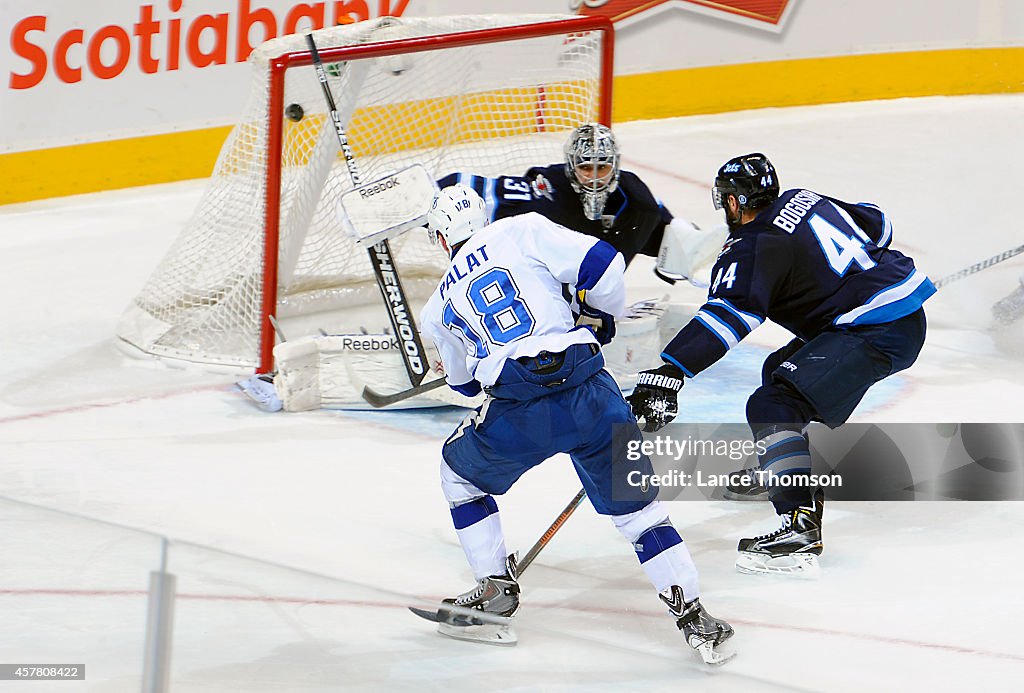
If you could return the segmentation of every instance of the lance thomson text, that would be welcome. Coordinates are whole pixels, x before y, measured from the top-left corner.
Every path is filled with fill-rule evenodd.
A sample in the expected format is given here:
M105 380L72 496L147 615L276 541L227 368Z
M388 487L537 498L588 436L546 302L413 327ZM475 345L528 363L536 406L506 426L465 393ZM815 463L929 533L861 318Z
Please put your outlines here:
M626 480L629 486L645 491L652 487L672 487L679 488L688 487L715 488L729 486L749 486L755 483L768 487L793 487L797 486L842 487L842 478L836 474L786 474L778 475L762 470L746 470L739 472L720 474L709 474L698 470L692 473L674 469L663 473L646 473L635 470L628 473Z

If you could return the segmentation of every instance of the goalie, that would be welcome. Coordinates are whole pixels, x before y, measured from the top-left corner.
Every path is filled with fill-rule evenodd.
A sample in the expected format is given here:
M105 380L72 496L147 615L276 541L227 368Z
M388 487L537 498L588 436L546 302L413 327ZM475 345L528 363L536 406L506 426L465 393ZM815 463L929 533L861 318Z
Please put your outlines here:
M621 169L621 153L612 129L602 124L586 124L574 129L565 146L565 159L562 163L530 168L525 175L487 178L466 173L452 173L438 181L441 188L460 182L475 190L485 201L489 221L529 212L536 212L565 227L606 241L622 254L627 265L639 254L657 258L655 274L669 284L686 279L705 289L707 284L694 279L697 270L716 256L727 235L725 228L704 232L688 221L673 216L635 173Z
M638 255L656 257L655 275L669 283L686 280L704 289L708 284L694 276L716 257L727 234L724 228L706 231L670 213L636 174L621 169L621 151L610 127L593 123L578 126L566 140L564 162L529 169L524 176L482 177L467 173L452 173L438 180L439 188L461 183L475 190L485 201L488 221L534 211L571 230L602 239L621 253L627 265ZM239 387L263 409L274 412L282 408L298 411L324 407L344 408L361 403L352 385L354 369L334 338L311 338L275 349L279 376L259 375L238 383ZM663 334L673 334L691 316L684 311L668 310L647 300L636 305L618 324L618 338L605 349L609 368L623 389L631 388L640 369L657 364ZM453 394L430 394L439 403L475 406ZM571 291L564 294L583 324L599 327L590 316L582 315ZM404 389L401 381L381 383L376 376L362 379L399 390ZM390 366L378 370L379 377L402 374Z

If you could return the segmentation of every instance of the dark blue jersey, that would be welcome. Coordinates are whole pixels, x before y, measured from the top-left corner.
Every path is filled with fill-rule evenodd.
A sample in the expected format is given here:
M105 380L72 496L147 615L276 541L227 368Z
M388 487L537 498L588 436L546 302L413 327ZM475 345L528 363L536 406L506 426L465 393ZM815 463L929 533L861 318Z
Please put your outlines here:
M806 190L788 190L753 220L731 233L712 270L712 283L706 304L667 346L662 356L692 376L711 365L767 318L807 341L826 330L887 323L914 312L937 290L929 279L915 267L912 259L888 247L892 238L892 223L880 208L867 203L851 204Z
M639 177L628 171L621 171L618 186L609 196L604 211L607 221L586 219L578 193L573 190L561 163L548 166L530 168L524 176L505 176L489 178L463 173L451 174L437 181L440 187L461 183L474 188L485 201L492 220L529 212L536 212L565 227L606 241L622 254L628 265L637 254L657 256L661 245L665 226L672 220L672 215L653 195Z

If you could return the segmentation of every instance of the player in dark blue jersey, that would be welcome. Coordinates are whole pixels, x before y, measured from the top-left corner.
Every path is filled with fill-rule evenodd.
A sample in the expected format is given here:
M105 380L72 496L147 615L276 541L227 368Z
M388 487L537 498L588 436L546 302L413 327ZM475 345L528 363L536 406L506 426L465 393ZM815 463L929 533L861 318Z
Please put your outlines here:
M531 212L536 212L565 227L606 241L622 254L628 266L637 254L660 258L655 273L669 283L692 277L695 268L713 256L724 238L714 231L702 231L683 219L674 217L635 173L620 169L620 149L610 128L600 124L586 124L575 129L566 143L564 163L530 168L523 176L482 177L468 173L452 173L437 181L441 189L459 182L473 188L485 201L490 220Z
M732 159L720 168L713 191L716 208L724 209L730 234L712 270L712 283L706 304L664 349L662 367L641 373L630 403L647 431L657 430L676 417L678 392L686 376L692 378L718 360L767 318L791 331L796 338L766 359L762 371L762 384L748 399L746 414L754 438L766 452L758 459L769 497L782 520L782 528L768 535L740 540L737 567L743 572L798 572L815 567L822 549L821 534L822 494L800 480L811 471L808 441L802 431L813 420L835 427L846 421L871 385L914 364L925 340L926 322L922 304L936 289L910 258L890 248L893 226L884 212L870 203L851 204L801 188L780 193L776 172L764 154L751 154Z

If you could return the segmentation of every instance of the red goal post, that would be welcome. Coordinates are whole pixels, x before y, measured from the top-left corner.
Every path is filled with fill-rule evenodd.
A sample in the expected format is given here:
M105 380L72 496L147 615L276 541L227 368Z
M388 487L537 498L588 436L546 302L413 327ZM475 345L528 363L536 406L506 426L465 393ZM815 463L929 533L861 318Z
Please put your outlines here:
M365 252L343 233L337 198L351 186L302 35L271 40L252 53L253 87L246 110L223 147L215 171L191 221L123 317L117 333L132 352L210 365L272 370L275 336L269 316L276 316L290 339L323 327L334 333L364 327L353 306L369 307L382 326L386 316ZM610 124L614 42L611 22L604 17L481 15L464 17L386 18L320 30L313 33L355 158L365 183L411 163L423 163L435 179L457 170L481 175L520 174L531 166L560 162L565 138L575 126L592 120ZM446 259L413 230L391 243L408 294L425 297L435 286Z

